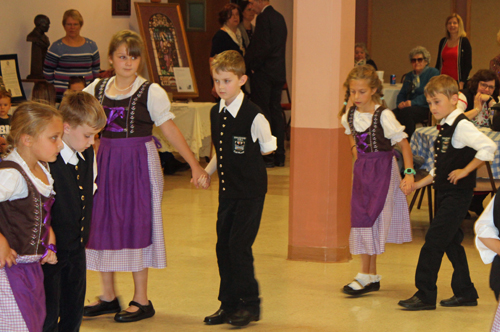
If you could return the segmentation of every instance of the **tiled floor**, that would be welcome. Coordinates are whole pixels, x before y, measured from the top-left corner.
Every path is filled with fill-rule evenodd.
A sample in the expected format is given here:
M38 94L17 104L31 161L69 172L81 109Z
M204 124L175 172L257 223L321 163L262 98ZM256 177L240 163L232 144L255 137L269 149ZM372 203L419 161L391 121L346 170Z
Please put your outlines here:
M324 263L287 261L288 229L288 160L286 168L269 169L269 188L259 235L254 246L256 274L259 281L263 300L261 321L250 324L247 328L253 331L425 331L489 331L496 308L496 301L488 285L489 267L482 263L474 246L472 228L475 218L463 222L467 233L464 243L468 256L472 278L480 295L478 307L450 308L438 307L435 311L405 312L397 304L398 300L409 298L415 291L413 280L418 255L428 223L426 198L421 210L415 210L411 215L414 239L412 243L401 245L389 244L385 253L378 258L378 271L383 277L380 291L358 298L350 298L341 293L342 286L351 281L359 269L359 258L355 256L349 263ZM203 317L217 311L219 305L217 298L219 278L215 254L215 225L218 200L217 184L207 191L193 189L189 182L191 172L187 171L166 177L163 207L168 266L165 270L150 270L149 287L149 296L157 312L153 318L134 323L114 323L112 315L84 319L81 331L221 331L234 329L230 325L208 326L203 325ZM438 281L438 300L452 296L450 281L452 270L451 265L445 256ZM125 305L132 299L132 278L130 273L117 273L117 287ZM92 301L100 292L99 275L89 270L87 300Z

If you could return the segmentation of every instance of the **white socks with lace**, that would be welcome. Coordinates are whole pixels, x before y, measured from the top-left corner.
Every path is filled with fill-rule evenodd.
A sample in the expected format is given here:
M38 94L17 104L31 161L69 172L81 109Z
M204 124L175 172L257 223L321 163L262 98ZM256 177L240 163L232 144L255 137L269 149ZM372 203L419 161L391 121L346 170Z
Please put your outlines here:
M354 281L347 285L352 289L355 290L360 290L364 288L368 284L376 282L380 282L382 276L378 275L374 275L361 273L358 273L354 279Z

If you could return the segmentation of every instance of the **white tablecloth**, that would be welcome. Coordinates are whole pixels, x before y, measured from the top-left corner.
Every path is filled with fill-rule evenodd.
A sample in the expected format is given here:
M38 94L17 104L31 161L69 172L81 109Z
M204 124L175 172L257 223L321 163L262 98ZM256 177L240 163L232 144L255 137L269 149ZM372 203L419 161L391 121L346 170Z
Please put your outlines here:
M384 82L383 87L384 99L386 104L388 108L392 110L396 108L396 102L397 96L402 87L402 83L398 83L394 85L389 84Z
M212 103L202 103L191 102L187 103L172 103L171 111L174 113L175 117L174 122L180 130L186 140L188 145L195 155L196 158L210 156L211 144L210 115L210 110L216 104ZM162 145L159 151L163 152L167 151L172 152L176 151L172 145L166 139L163 135L160 129L155 126L153 130L153 135L159 139Z

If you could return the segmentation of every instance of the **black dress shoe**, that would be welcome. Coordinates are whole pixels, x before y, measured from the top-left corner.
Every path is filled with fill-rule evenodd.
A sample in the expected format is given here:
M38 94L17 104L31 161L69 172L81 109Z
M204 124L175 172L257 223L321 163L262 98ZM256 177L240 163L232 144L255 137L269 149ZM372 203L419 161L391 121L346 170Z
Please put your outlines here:
M129 312L124 310L120 312L115 315L114 320L118 322L133 322L148 318L149 318L155 315L155 311L150 300L148 305L142 305L134 301L129 302L129 306L135 306L139 308L136 312Z
M85 306L83 316L88 317L92 317L102 315L104 314L117 313L121 311L121 308L117 297L113 300L108 302L109 301L104 301L99 298L98 299L98 304L91 306Z
M225 323L228 315L227 316L227 312L224 309L220 308L213 314L205 317L204 322L208 325L216 325Z
M265 167L268 168L274 168L275 164L274 166L274 162L265 162Z
M440 301L440 305L446 307L468 306L477 306L478 303L476 299L472 300L469 300L462 297L458 297L454 296L450 298L443 300Z
M258 313L256 314L252 313L246 309L240 309L235 313L229 316L227 320L227 323L231 324L231 325L240 327L248 325L250 322L254 321L258 321L260 318Z
M364 287L364 288L357 290L354 289L347 285L344 286L342 291L346 294L353 296L357 296L370 292L374 291L378 291L380 288L380 282L372 282Z
M398 305L399 305L406 308L406 309L415 311L418 310L433 310L437 309L435 304L430 304L422 302L416 295L415 295L410 298L406 300L403 300L399 301Z
M285 162L283 161L275 161L274 165L277 167L283 167L285 166Z

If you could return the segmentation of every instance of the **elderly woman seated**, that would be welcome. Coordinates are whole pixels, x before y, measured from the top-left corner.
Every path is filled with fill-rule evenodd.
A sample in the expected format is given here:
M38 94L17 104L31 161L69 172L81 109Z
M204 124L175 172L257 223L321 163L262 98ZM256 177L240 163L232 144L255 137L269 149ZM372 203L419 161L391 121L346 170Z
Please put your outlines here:
M476 72L468 82L467 87L460 92L457 107L462 110L467 117L478 127L490 127L491 123L490 119L493 114L492 113L491 106L498 102L500 82L495 72L485 69L481 69Z
M416 124L425 121L429 116L429 107L424 94L424 90L425 86L432 77L439 75L439 70L428 66L431 60L431 56L427 49L421 46L418 46L410 51L409 58L413 70L406 74L404 80L403 85L397 97L397 108L393 111L398 121L405 126L405 131L408 135L408 141L415 130Z

